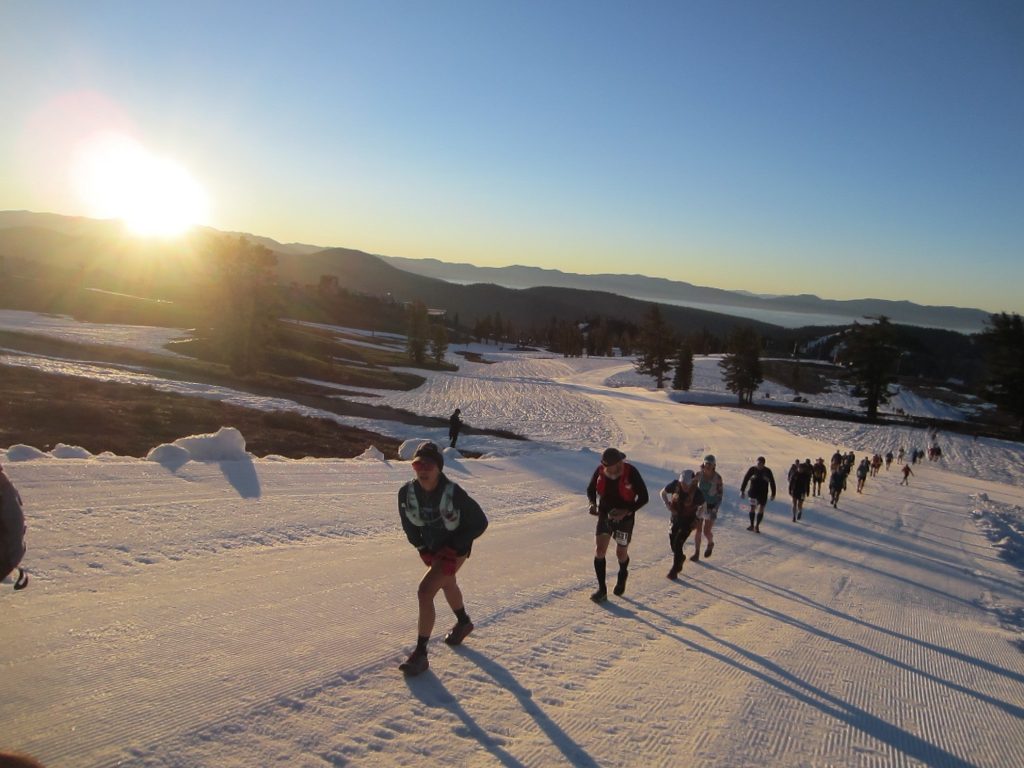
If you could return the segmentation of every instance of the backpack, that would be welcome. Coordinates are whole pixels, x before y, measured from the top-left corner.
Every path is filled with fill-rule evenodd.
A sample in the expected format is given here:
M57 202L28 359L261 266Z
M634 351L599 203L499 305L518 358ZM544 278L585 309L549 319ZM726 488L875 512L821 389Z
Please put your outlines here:
M28 575L19 565L26 551L25 538L26 528L20 495L7 476L0 472L0 579L5 578L17 568L18 576L14 585L15 590L24 589L28 583Z
M636 498L636 492L633 485L630 481L632 472L634 471L632 465L624 462L622 472L617 480L618 488L619 499L628 504L633 502ZM596 490L597 496L601 497L605 495L607 484L610 479L604 474L604 466L599 466L599 474L596 483Z

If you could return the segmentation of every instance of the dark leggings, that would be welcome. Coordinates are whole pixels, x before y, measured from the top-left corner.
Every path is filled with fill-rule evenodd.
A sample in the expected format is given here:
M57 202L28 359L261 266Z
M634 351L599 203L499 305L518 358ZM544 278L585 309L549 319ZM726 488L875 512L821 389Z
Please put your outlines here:
M683 546L689 537L694 527L694 521L692 520L673 522L670 532L669 541L674 560L674 566L681 567L684 560L683 551Z

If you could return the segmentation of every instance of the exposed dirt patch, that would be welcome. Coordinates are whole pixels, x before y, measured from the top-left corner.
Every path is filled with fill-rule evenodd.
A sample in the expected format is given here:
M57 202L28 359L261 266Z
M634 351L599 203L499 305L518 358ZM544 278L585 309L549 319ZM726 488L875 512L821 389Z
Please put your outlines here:
M24 443L47 451L58 442L83 447L93 453L109 451L119 455L143 457L155 446L184 436L214 432L222 426L236 426L246 438L247 450L257 456L276 454L291 458L314 457L350 458L361 454L373 444L389 458L396 458L400 441L360 429L339 425L330 419L310 418L287 412L264 412L195 397L158 392L151 388L50 374L23 367L0 366L0 446Z

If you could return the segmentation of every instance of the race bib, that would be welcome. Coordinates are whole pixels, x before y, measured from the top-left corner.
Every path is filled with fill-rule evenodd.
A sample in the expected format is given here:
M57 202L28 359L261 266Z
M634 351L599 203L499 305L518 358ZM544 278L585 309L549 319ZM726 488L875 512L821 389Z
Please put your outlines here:
M613 537L617 544L621 546L628 546L629 542L629 534L624 531L614 531Z

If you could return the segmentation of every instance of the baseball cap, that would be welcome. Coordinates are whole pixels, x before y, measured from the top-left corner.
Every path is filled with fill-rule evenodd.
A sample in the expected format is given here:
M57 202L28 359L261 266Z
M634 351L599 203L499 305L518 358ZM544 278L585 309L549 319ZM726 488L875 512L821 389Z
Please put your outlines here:
M432 442L425 442L419 446L413 456L413 464L415 468L416 462L431 462L443 471L444 461L443 455L436 444Z
M694 471L690 469L686 469L680 473L679 478L680 482L684 484L688 484L692 482L694 477Z
M609 447L602 452L601 463L602 465L609 466L613 465L625 459L626 455L617 449L615 448Z
M716 459L713 454L709 454L704 457L703 462L704 464L708 464L713 466L716 465Z

